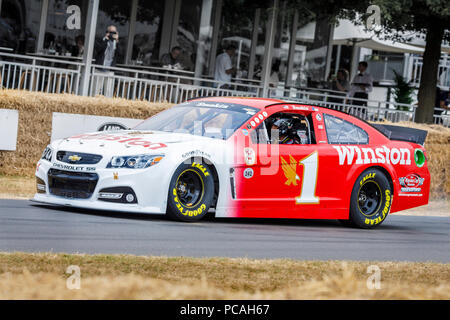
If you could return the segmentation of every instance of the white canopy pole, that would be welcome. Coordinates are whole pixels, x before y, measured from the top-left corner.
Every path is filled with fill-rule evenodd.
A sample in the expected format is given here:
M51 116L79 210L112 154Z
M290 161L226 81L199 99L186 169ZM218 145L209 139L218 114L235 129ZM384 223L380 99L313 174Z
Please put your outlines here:
M86 97L89 93L89 88L91 72L92 65L92 61L94 50L96 29L99 4L99 0L89 0L87 20L87 26L85 33L85 48L83 57L84 69L82 70L81 79L80 94Z
M278 0L274 0L273 4L273 8L269 9L270 11L269 17L266 29L265 53L264 55L262 75L263 92L262 96L267 98L269 89L268 90L271 71L272 61L274 45L274 41L276 29L276 17L278 10Z

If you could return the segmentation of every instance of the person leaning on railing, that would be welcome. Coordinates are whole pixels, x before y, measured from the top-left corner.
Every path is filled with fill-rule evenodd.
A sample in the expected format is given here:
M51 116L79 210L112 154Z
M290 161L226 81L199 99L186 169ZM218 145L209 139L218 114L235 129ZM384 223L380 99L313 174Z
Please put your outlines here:
M439 86L437 86L436 91L436 97L434 111L434 115L436 119L437 124L442 124L443 120L442 115L445 115L450 109L450 91L446 91L442 90Z
M218 87L224 89L229 89L233 73L236 73L236 68L232 66L232 61L231 59L235 54L237 48L233 45L229 45L223 53L218 55L216 58L215 71L214 78L218 83Z
M347 93L349 90L350 86L348 78L349 78L347 70L343 69L339 69L334 79L332 79L331 86L331 90L336 91L341 93L333 93L333 95L341 95L342 93L343 98L333 97L328 97L327 101L329 102L342 104L344 101L344 97ZM342 107L338 105L337 109L342 111Z
M349 92L347 96L347 100L354 98L350 103L354 106L360 106L364 107L367 106L368 93L372 91L373 87L373 79L371 75L366 72L368 65L366 61L361 61L358 65L358 74L353 78ZM356 108L362 110L357 110L361 115L365 115L366 111L366 108ZM363 100L355 100L357 99L365 99Z

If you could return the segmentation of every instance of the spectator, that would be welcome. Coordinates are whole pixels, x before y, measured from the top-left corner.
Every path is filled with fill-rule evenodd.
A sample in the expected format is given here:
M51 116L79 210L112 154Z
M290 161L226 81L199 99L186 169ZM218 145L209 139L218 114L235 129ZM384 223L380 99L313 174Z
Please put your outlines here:
M276 94L276 88L278 87L279 81L279 77L280 61L275 61L277 62L273 63L271 70L271 74L268 83L269 87L274 88L269 91L269 95L271 96L275 96Z
M176 46L171 49L170 53L163 54L160 60L162 66L165 67L173 68L178 69L183 69L181 61L181 58L182 48L178 46Z
M102 40L98 47L97 53L95 57L95 64L107 67L113 67L116 65L118 46L119 48L119 35L117 29L113 24L107 28L105 35ZM105 75L98 78L99 81L95 81L95 95L102 94L107 97L112 97L114 89L114 72L108 69L101 68L96 71L105 73Z
M436 87L436 94L434 110L434 118L435 118L433 122L438 124L442 124L443 120L441 116L445 114L449 109L450 111L450 91L446 91L442 90L438 87Z
M331 84L331 88L333 91L337 91L342 93L344 95L349 91L349 87L350 87L348 79L349 78L347 70L343 69L339 69L337 73L335 78L332 80ZM342 98L332 97L328 97L328 102L338 103L342 104L345 100ZM339 93L332 93L335 95L339 95ZM341 107L338 108L341 109Z
M228 89L230 85L232 76L236 72L236 68L233 67L231 59L235 54L237 48L233 45L229 45L223 53L218 55L216 59L215 68L215 73L214 78L218 83L218 87L221 88Z
M116 53L118 49L119 43L119 35L115 26L111 24L107 29L104 37L99 45L96 56L96 64L101 65L108 67L110 66L114 67L116 64Z
M352 98L363 99L368 100L368 93L372 91L373 87L373 79L370 74L366 72L368 65L366 61L361 61L358 65L358 73L353 79L350 90L348 94L348 98ZM350 104L357 106L367 106L367 101L353 100ZM362 108L361 113L363 116L366 112L366 108Z
M75 57L82 57L84 53L84 43L85 39L84 35L78 35L75 39L76 46L73 46L71 54Z

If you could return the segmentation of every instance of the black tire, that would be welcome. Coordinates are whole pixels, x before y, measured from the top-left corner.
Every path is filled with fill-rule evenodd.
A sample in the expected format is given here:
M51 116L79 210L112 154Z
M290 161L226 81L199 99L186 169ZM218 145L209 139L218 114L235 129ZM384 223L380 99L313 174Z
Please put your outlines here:
M392 188L389 180L383 172L374 168L365 171L358 177L352 190L350 206L349 220L342 220L341 222L345 225L350 225L361 228L369 229L377 227L385 220L389 213L391 207L393 196Z
M211 170L208 165L193 161L191 164L184 163L179 166L172 177L169 187L167 207L167 213L170 218L181 221L188 222L198 221L204 217L212 204L214 196L214 179Z

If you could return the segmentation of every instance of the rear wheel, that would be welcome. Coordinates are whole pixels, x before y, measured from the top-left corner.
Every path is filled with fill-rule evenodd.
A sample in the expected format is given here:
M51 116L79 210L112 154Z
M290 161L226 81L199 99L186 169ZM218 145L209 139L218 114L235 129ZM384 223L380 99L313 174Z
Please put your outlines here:
M352 225L361 228L373 228L381 224L386 218L390 210L392 202L392 188L386 175L381 171L377 169L368 169L359 176L354 185L351 196L349 220L342 220L341 222L345 225Z
M206 165L196 162L192 162L192 164L183 163L178 167L173 176L170 183L168 197L167 212L168 216L176 220L190 222L197 221L204 217L208 211L212 203L214 195L214 180L210 168Z

